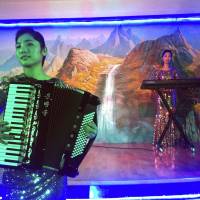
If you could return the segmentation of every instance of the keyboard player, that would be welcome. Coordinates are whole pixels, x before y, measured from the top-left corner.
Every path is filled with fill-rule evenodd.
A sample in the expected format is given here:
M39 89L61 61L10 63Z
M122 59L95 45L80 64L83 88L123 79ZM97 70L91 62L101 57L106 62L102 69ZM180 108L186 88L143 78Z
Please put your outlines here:
M156 112L154 124L154 131L153 144L156 145L160 143L160 139L164 131L166 136L162 138L162 146L174 146L179 137L177 130L176 132L176 127L173 120L170 117L169 112L163 102L160 96L156 93L154 93L154 98L156 105ZM172 58L173 56L172 51L167 49L162 52L161 59L161 65L160 65L153 69L149 79L154 80L161 80L176 79L178 78L178 74L172 64ZM171 111L174 112L176 108L176 91L173 89L162 89L162 93L168 103L169 106Z

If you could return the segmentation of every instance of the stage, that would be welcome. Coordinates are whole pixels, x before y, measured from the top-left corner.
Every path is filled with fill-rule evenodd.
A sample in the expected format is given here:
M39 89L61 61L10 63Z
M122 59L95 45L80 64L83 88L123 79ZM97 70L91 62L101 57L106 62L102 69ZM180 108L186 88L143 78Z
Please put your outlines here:
M155 150L151 144L99 144L95 143L90 150L81 164L79 170L79 175L75 178L68 178L68 186L66 182L67 193L63 195L62 199L58 199L56 200L77 199L110 199L114 200L153 199L200 199L200 147L196 145L196 150L194 153L188 148L181 146L175 148L171 147L166 148L162 153ZM6 187L0 185L0 199L4 199Z
M200 150L199 146L196 146L196 151L191 153L190 149L183 146L165 148L162 153L155 150L151 144L94 144L85 158L82 163L79 170L80 174L75 178L70 178L68 182L69 186L69 199L91 198L123 198L127 199L128 197L132 199L142 198L151 199L163 199L167 198L174 199L195 199L200 198Z

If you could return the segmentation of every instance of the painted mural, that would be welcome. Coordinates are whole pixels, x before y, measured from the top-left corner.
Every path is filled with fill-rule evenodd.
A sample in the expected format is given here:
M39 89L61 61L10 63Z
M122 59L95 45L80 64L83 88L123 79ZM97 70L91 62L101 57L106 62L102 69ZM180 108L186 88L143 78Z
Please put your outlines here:
M43 34L45 38L48 50L48 55L44 66L47 73L51 76L55 76L61 79L66 83L78 88L88 91L100 97L102 103L98 110L98 134L96 142L119 143L152 143L153 123L155 112L155 106L152 100L150 91L140 89L142 81L148 77L154 66L159 64L161 51L165 49L172 49L175 55L173 59L175 67L181 72L193 77L193 76L200 77L200 26L197 24L157 24L155 25L115 26L110 26L102 27L98 26L90 27L34 28ZM22 70L15 57L15 42L14 40L16 29L0 29L0 76L13 76L20 73Z

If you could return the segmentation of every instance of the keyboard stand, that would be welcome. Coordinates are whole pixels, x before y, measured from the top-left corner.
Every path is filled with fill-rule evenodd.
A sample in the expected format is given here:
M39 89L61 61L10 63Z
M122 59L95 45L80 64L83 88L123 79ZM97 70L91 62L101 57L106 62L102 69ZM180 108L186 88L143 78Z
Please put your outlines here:
M185 142L188 147L189 145L190 150L193 152L195 151L195 147L194 146L189 140L184 131L182 126L176 118L176 112L172 111L170 107L161 90L157 89L156 90L156 91L160 97L162 101L169 113L169 119L159 139L156 145L157 149L162 152L163 151L162 142L164 138L165 134L166 136L167 130L168 130L170 125L172 122L173 121L179 131Z

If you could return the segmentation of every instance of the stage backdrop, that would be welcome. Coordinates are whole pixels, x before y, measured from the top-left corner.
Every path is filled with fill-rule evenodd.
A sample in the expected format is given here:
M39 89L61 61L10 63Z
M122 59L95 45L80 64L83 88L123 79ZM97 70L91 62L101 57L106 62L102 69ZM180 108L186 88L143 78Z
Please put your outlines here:
M119 143L152 143L153 123L155 112L155 107L151 97L150 91L140 90L141 81L148 77L152 70L154 65L159 64L160 60L160 52L165 49L171 49L174 53L174 64L180 72L185 72L191 76L200 76L200 28L199 24L191 24L169 24L118 26L110 26L104 27L100 26L86 27L67 27L57 28L53 27L43 28L35 28L44 35L48 49L48 55L44 66L46 71L49 75L58 77L66 83L78 88L88 91L100 97L102 104L98 111L98 136L96 142ZM22 70L15 57L15 34L17 29L8 29L0 28L0 76L12 76L21 73Z

